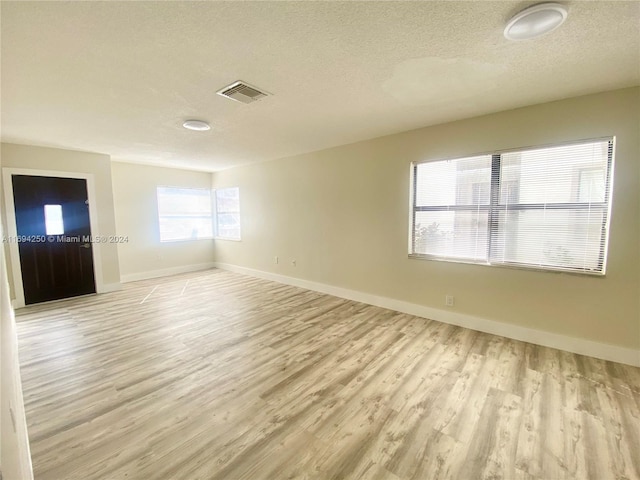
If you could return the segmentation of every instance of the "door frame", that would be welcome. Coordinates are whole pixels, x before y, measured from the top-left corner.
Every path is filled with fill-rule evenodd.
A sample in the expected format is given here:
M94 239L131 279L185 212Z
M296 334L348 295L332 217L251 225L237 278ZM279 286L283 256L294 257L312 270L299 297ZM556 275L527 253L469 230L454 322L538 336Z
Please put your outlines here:
M94 239L100 235L98 225L97 198L96 194L94 174L90 173L73 172L5 167L2 170L6 217L7 221L7 237L17 237L17 226L13 190L12 175L20 175L63 178L84 179L86 182L89 205L89 212L91 235ZM21 308L25 306L24 288L22 278L22 273L18 242L8 242L15 299L13 308ZM94 242L92 246L92 256L96 294L104 292L100 243Z

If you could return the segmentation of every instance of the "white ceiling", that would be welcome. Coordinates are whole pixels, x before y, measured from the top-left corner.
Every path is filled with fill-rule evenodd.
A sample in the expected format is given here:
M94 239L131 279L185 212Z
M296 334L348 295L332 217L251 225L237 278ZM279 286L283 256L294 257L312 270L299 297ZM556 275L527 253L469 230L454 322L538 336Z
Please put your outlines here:
M443 122L563 98L640 84L640 2L565 1L570 14L562 28L536 40L509 43L501 34L507 19L533 2L510 1L343 2L6 2L1 2L1 113L2 141L107 153L118 160L212 170L307 152ZM216 95L217 90L239 78L274 95L248 106ZM206 119L213 127L209 132L190 132L179 126L187 118Z

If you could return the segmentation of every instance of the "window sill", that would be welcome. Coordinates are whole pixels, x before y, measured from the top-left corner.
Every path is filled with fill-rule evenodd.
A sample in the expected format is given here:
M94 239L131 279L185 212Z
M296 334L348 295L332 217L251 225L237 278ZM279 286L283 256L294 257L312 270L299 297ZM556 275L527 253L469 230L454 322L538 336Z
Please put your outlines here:
M227 241L240 242L242 241L241 238L222 237L214 237L211 239L216 240L223 240Z
M192 238L178 239L164 240L160 240L160 244L179 243L189 242L202 241L211 240L215 237L201 237L199 238Z
M407 258L413 259L453 263L469 265L475 265L487 267L501 268L540 272L558 274L565 274L582 277L589 276L587 277L603 278L606 276L605 272L597 272L581 271L565 269L537 267L533 265L527 265L503 263L490 263L483 261L475 261L471 259L462 259L420 254L409 254Z

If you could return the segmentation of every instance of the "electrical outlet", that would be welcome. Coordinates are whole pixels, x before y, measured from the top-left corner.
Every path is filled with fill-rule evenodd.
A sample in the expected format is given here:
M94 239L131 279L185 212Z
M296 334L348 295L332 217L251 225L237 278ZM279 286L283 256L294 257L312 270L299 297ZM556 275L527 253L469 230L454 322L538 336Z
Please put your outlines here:
M450 295L446 295L445 300L445 302L446 306L450 307L454 306L454 296Z
M274 264L278 264L279 262L279 258L280 257L276 256L274 258Z

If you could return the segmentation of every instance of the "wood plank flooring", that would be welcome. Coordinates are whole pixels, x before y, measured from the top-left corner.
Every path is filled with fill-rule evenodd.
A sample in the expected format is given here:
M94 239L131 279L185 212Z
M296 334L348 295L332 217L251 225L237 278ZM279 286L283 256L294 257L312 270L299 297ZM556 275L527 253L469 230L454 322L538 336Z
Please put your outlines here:
M318 293L219 270L209 271L126 284L123 291L23 309L17 312L21 369L35 480L102 479L220 479L231 480L298 479L317 480L340 479L401 480L471 479L512 480L557 479L629 480L640 478L640 369L485 334Z

